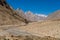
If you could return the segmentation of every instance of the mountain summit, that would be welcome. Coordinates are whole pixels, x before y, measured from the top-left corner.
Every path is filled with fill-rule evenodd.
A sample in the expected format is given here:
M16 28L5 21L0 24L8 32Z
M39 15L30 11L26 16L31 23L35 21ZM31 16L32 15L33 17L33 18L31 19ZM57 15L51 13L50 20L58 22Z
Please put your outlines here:
M34 12L28 11L24 14L26 15L26 19L29 21L41 21L46 19L44 18L48 17L42 14L34 14L32 13Z
M21 9L17 9L16 11L18 14L29 22L35 22L44 20L47 16L46 16L42 14L34 14L33 12L29 11L25 12L22 10Z

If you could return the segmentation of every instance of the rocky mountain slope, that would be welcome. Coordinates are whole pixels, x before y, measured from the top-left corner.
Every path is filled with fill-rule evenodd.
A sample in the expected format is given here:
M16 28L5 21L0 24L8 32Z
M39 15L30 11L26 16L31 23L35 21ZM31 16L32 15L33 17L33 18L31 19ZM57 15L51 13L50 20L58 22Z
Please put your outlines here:
M50 14L47 18L49 20L59 20L60 18L60 10L58 10Z
M26 12L25 16L26 14L26 19L29 21L41 21L47 18L44 16L34 14L30 11Z
M11 25L15 24L13 25L18 24L22 24L23 23L24 25L26 20L22 17L20 15L19 16L17 12L16 14L16 12L6 8L5 7L0 5L0 25Z
M26 15L25 15L23 10L18 8L15 10L22 18L26 19Z
M46 19L47 16L38 15L34 14L30 11L28 11L24 13L24 11L20 9L18 9L16 10L19 15L25 19L30 22L36 22L34 21L38 22L36 21L41 21L45 19Z

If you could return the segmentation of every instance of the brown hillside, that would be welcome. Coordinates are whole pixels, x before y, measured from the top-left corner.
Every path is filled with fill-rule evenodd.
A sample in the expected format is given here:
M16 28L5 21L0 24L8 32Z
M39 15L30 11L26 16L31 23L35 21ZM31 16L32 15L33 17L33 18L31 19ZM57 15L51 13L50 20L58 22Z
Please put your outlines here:
M50 20L60 20L60 10L58 10L54 12L49 15L48 15L47 19Z
M16 14L15 12L10 10L5 7L0 5L0 25L11 25L16 24L20 24L25 22L25 20L18 15L17 16L17 12Z

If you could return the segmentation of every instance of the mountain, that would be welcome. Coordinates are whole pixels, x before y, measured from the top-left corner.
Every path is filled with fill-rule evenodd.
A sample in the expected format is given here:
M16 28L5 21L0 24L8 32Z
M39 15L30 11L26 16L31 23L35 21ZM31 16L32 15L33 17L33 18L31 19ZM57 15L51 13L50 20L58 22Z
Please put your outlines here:
M46 16L42 14L34 14L30 11L28 11L24 13L24 11L23 10L18 8L16 11L18 14L29 22L40 21L44 20L47 16Z
M49 20L60 20L60 10L58 10L50 14L47 18Z
M25 24L26 20L22 17L14 10L9 7L11 6L8 6L6 7L7 4L3 5L1 5L2 3L0 5L0 25L11 25L20 24L18 25L22 24L25 25L26 23ZM1 1L0 0L0 2L1 2ZM4 4L4 3L3 2L3 4Z
M35 15L31 12L29 11L25 13L26 17L27 20L30 21L34 21L34 17Z
M16 11L22 18L26 19L26 15L25 15L23 10L18 8L17 7Z
M38 14L34 14L31 12L29 10L25 15L24 12L22 10L17 11L12 9L12 8L10 8L10 6L5 6L9 4L4 4L6 2L2 0L0 0L0 40L60 40L60 20L58 21L57 19L59 19L59 16L58 15L60 15L60 13L59 12L57 12L56 14L54 13L51 18L53 19L54 18L54 20L52 21L50 20L50 18L49 18L49 20L44 20L44 18L46 18L46 16L45 15L41 15L41 14L39 15ZM37 22L32 22L26 25L26 24L28 21L32 21L33 20L33 21L36 21L37 18L40 20L41 19L41 20L44 20L44 21L39 22L38 20ZM1 1L3 1L3 2L1 3ZM56 19L55 19L55 16L56 16ZM48 17L50 17L49 15ZM42 18L39 17L42 17ZM57 13L59 13L57 14ZM54 20L56 20L54 21ZM36 17L37 16L37 17ZM28 17L28 18L27 18ZM43 18L44 17L44 18ZM52 17L53 17L53 18ZM39 18L40 18L40 19ZM43 19L42 18L43 18ZM27 20L26 19L27 19ZM28 20L29 19L29 20ZM27 21L28 20L28 21Z
M43 16L39 14L34 14L30 11L29 11L25 13L26 17L27 20L30 21L41 21L45 19L46 17L47 16Z

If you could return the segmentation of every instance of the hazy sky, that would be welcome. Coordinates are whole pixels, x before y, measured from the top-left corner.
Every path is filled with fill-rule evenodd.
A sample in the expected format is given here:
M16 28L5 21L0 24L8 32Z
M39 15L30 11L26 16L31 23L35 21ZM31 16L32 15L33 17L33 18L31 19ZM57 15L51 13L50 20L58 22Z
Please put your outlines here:
M40 13L48 15L49 14L57 10L60 10L60 0L7 0L7 4L8 2L14 9L21 8L23 10L25 11L23 12L28 11L29 11L29 10L35 13Z

